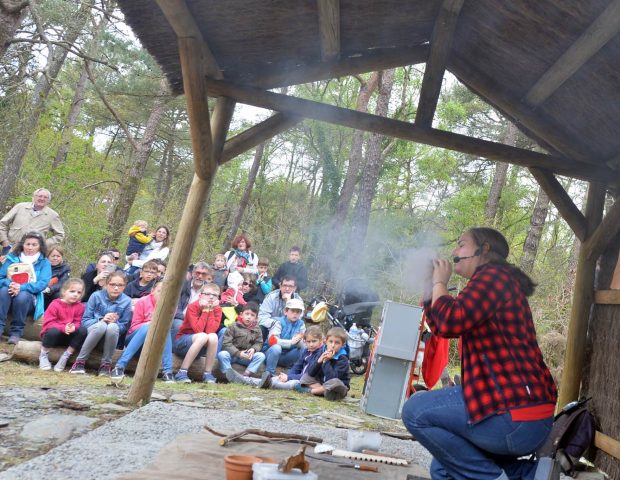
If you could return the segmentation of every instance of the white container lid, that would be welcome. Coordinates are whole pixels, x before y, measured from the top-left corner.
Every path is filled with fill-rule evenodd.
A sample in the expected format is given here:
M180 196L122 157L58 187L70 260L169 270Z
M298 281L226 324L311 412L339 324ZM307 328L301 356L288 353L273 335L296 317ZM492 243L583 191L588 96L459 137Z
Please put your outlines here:
M297 469L287 473L281 472L278 471L278 464L260 463L256 463L252 465L253 471L253 480L318 480L318 475L310 471L305 474Z

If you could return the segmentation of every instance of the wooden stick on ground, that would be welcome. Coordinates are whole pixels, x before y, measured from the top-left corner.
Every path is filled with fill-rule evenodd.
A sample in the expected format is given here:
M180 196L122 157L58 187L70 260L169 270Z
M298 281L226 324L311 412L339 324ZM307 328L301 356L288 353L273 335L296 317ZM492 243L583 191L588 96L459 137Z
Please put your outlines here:
M248 429L232 434L227 435L214 430L205 424L202 428L217 436L224 437L220 441L220 446L225 446L234 441L243 441L242 437L249 435L255 435L269 438L273 440L290 441L296 443L301 443L312 446L323 442L322 438L303 435L291 434L275 432L271 432L257 429ZM264 443L264 440L258 439L257 442Z

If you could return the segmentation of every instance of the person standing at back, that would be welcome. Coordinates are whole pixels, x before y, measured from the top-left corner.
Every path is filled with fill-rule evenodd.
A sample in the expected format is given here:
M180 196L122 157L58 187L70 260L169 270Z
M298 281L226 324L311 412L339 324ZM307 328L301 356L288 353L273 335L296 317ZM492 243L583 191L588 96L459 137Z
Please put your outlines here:
M31 202L24 202L16 204L9 212L0 219L0 243L2 247L0 254L0 263L4 263L5 257L11 246L20 241L26 232L39 232L45 239L48 247L54 244L61 244L65 234L64 229L57 212L47 206L51 200L51 194L49 190L41 188L35 191ZM52 236L47 238L48 232L53 232Z
M274 288L280 288L280 283L284 277L294 277L296 280L297 292L301 292L307 287L308 281L308 276L306 268L301 261L301 251L299 247L295 246L290 248L289 257L289 261L282 263L278 268L272 280Z

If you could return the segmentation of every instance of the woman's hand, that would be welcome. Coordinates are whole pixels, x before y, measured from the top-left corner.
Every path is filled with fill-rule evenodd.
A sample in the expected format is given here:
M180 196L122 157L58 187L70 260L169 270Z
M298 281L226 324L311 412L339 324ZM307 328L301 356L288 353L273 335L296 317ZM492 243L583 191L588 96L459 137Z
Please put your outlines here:
M452 272L452 264L448 260L438 259L433 259L433 267L432 282L434 286L437 283L443 283L446 287Z
M8 294L14 297L17 296L20 292L21 288L20 284L15 282L11 282L8 287Z

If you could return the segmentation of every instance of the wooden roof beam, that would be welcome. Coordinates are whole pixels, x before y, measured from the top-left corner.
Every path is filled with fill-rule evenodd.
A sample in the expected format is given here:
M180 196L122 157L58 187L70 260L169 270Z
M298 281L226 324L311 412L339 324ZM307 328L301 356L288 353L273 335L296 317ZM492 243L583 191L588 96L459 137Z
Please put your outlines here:
M415 121L416 125L423 127L431 127L439 97L447 61L451 48L459 14L465 0L444 0L439 12L430 41L430 53L425 69Z
M541 112L534 112L529 106L507 93L505 89L494 79L482 72L471 67L470 63L455 55L451 55L448 62L450 71L468 87L487 102L511 119L516 125L524 127L529 133L531 137L545 143L541 144L546 150L550 147L561 154L577 161L598 166L600 165L600 159L579 142L578 138L564 133L564 127L560 125L553 119L546 116ZM611 177L618 178L618 174ZM494 98L491 103L490 98Z
M608 169L584 164L560 157L556 157L532 151L435 129L421 128L409 123L379 116L266 91L251 87L236 85L224 81L206 78L209 95L230 96L240 102L272 110L385 135L461 152L499 161L507 162L528 167L539 167L561 174L589 180L608 180L612 172Z
M340 0L317 0L319 27L319 33L321 52L321 57L323 61L329 61L337 59L340 53Z
M620 0L613 0L603 12L567 50L540 78L524 97L525 102L533 106L537 106L541 104L615 36L620 29Z
M585 241L587 233L587 223L585 217L577 207L564 188L551 172L538 168L530 167L529 170L543 190L553 203L561 215L581 242Z
M382 49L380 53L354 56L336 61L320 63L260 76L250 81L252 85L269 89L324 80L382 70L402 66L422 63L427 60L429 52L429 45L418 45L406 48Z
M596 229L593 232L583 246L586 252L587 258L595 261L603 252L620 231L620 201L616 200Z
M267 119L226 141L222 155L220 159L220 165L224 164L239 155L253 148L267 140L287 130L303 120L304 118L281 113L276 113Z

